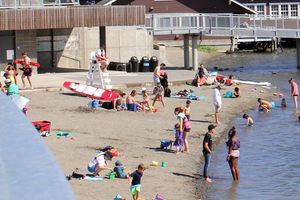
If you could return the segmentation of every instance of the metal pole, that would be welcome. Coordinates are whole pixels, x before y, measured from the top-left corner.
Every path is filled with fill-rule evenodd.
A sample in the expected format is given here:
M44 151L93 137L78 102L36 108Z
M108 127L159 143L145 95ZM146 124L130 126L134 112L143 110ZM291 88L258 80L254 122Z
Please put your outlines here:
M192 66L194 71L197 71L198 67L198 62L199 64L198 57L198 42L197 44L198 38L199 36L197 35L193 35L192 38Z
M185 69L189 69L190 68L189 63L189 35L185 34L187 35L184 35L184 67Z

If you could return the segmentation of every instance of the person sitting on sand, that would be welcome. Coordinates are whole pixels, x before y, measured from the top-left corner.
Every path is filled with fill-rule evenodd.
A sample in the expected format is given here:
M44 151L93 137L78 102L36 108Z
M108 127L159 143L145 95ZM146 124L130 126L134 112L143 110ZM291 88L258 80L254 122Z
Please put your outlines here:
M140 102L136 101L134 98L136 95L136 90L132 90L132 91L128 97L126 99L127 109L130 111L135 111L137 110L137 106L138 107L143 110L143 106L140 105Z
M239 89L239 87L235 87L234 92L233 94L235 98L241 97L240 87Z
M238 85L238 83L234 81L233 80L233 75L230 75L228 79L226 79L226 82L225 80L224 85L229 86L234 85Z
M259 109L260 111L264 111L269 112L272 107L272 104L270 102L263 100L260 98L258 98L259 105Z
M287 107L286 100L287 99L283 98L281 103L281 107L284 108L286 108Z
M206 82L208 73L203 64L200 64L200 65L197 75L197 87L199 87L205 84Z
M254 123L253 119L246 114L245 115L244 113L243 118L247 120L246 126L251 126L251 128L254 124Z
M88 171L94 174L92 175L95 176L100 176L99 172L100 173L103 170L110 170L112 173L114 169L107 167L107 160L112 160L113 156L114 155L110 152L107 152L103 153L103 152L94 157L93 159L88 165Z
M162 83L158 83L157 86L157 93L155 97L152 105L154 106L155 102L160 100L162 102L163 106L164 107L165 107L164 96L164 89L161 84Z
M226 143L228 148L228 153L227 160L229 164L234 181L238 181L239 179L238 160L239 156L240 140L237 136L236 138L236 132L235 127L232 127L228 134L229 139L228 140Z
M126 93L121 93L119 97L116 101L115 105L115 109L119 111L121 110L125 110L127 109L126 106L126 100L125 96L126 98Z
M126 168L122 166L121 160L120 162L119 160L115 162L114 172L116 172L116 177L119 178L125 179L128 178L128 177L130 173L129 171L125 173L124 171Z
M150 102L150 99L147 92L146 88L142 88L143 101L140 103L143 105L143 109L148 111L148 110L152 113L153 113Z

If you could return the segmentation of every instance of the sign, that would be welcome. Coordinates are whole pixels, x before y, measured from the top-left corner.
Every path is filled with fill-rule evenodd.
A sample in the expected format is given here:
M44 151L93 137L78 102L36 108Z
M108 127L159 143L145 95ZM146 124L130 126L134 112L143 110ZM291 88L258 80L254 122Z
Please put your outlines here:
M14 60L14 50L6 50L7 58L7 60Z

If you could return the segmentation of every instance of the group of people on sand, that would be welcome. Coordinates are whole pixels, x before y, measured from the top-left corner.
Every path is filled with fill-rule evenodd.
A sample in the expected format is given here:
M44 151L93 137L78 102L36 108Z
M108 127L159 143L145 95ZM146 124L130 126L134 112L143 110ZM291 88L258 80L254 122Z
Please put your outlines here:
M12 63L8 63L4 69L3 68L5 80L4 82L5 84L4 88L0 82L0 88L3 93L9 93L18 94L17 79L18 74L16 66L15 68ZM32 69L30 65L30 59L25 52L22 53L23 61L23 68L20 69L23 70L23 75L22 73L21 79L23 84L23 88L21 89L25 89L26 87L25 79L27 76L27 79L30 85L30 89L33 89L31 78L32 74ZM11 87L12 89L13 87L13 93L12 91Z

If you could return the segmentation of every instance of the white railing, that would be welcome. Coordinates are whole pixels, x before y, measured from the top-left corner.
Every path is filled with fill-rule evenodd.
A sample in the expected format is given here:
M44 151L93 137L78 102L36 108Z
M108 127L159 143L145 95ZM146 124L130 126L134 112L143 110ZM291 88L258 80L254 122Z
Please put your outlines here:
M79 0L0 0L0 8L23 8L34 7L53 6L58 6L75 5L79 5Z
M146 28L153 31L153 33L157 35L164 34L183 34L204 32L205 34L220 35L223 30L225 35L237 35L237 34L253 36L263 36L264 33L271 37L281 36L298 37L300 31L299 26L300 17L286 18L264 16L260 17L252 15L217 14L208 14L172 13L170 14L146 14Z

